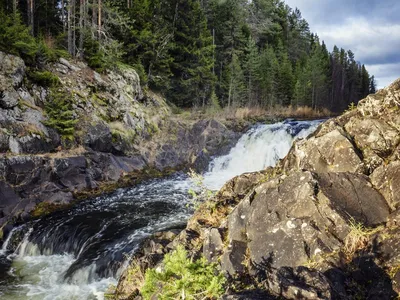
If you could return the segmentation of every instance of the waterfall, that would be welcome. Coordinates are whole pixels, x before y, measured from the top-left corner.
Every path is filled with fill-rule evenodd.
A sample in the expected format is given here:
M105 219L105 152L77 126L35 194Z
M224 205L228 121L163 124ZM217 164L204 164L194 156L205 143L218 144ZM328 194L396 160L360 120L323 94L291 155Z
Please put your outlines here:
M0 299L61 299L104 299L104 293L111 284L117 284L117 279L128 264L128 256L136 250L145 238L156 232L183 228L191 214L189 189L196 188L186 174L178 173L168 178L151 180L130 188L120 189L113 193L79 203L68 210L52 214L12 229L0 250L0 273L7 278L0 277ZM205 184L211 189L218 189L229 179L244 172L257 171L276 164L278 160L286 155L295 139L304 137L314 131L320 121L286 121L269 125L257 125L244 134L229 154L214 159L210 164L209 169L204 175Z
M210 164L209 171L204 174L204 184L210 189L219 190L226 181L240 174L262 170L269 166L273 166L288 153L294 140L300 138L304 138L314 131L321 121L286 121L284 122L267 125L258 125L251 129L241 137L237 144L227 155L215 158Z

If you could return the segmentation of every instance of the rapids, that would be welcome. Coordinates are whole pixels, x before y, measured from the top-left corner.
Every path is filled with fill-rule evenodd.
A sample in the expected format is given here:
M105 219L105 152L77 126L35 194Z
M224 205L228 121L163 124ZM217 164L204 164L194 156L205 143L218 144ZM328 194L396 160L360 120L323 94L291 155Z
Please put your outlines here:
M177 173L171 177L151 180L130 188L120 189L113 193L82 202L68 210L56 213L14 228L7 237L0 251L0 299L36 299L40 300L103 299L107 288L112 284L116 284L117 280L129 261L128 256L134 252L145 238L158 231L183 228L192 211L189 204L191 200L188 192L190 188L196 188L185 173ZM286 155L295 139L305 137L315 130L320 121L286 121L269 125L257 125L244 134L229 154L216 158L210 163L209 170L204 173L204 183L209 189L218 190L228 179L245 172L256 171L275 164L278 160Z

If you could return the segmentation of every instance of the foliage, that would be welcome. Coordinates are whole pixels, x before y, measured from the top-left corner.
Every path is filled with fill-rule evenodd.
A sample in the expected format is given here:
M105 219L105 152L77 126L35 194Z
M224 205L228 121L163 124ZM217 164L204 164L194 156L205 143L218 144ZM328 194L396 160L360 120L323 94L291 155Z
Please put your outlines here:
M29 71L28 74L29 78L34 82L42 86L47 87L54 87L59 85L60 81L58 77L52 73L48 71Z
M72 140L75 130L75 125L78 120L74 118L73 110L72 106L73 100L73 94L64 90L53 88L50 92L48 99L45 106L45 112L48 118L48 120L44 122L45 125L51 127L55 129L61 134L64 139L68 140Z
M136 68L143 84L163 94L178 107L199 107L210 110L217 110L219 105L230 108L249 107L258 107L271 109L276 105L287 107L308 106L315 110L327 109L334 112L342 112L352 103L357 104L359 100L376 91L375 78L369 74L365 66L356 61L354 52L335 46L331 53L315 33L311 32L308 24L298 9L292 9L281 0L142 0L90 1L86 0L70 2L37 0L32 2L34 6L32 11L25 5L14 6L0 1L0 49L23 57L29 65L43 70L46 63L53 62L67 50L72 57L86 60L90 66L100 72L113 68L121 62Z
M195 209L197 209L200 205L202 203L210 199L214 194L214 192L210 190L205 186L204 181L204 177L200 174L196 173L193 169L190 169L188 173L189 176L195 187L193 189L189 189L189 193L192 198L192 202L191 205Z
M141 292L145 299L151 299L155 296L159 299L219 299L222 295L224 291L224 286L226 281L224 275L218 272L216 264L208 264L207 260L203 257L197 260L187 258L187 253L182 246L178 246L176 250L171 253L165 255L163 262L162 270L156 269L148 269L145 275L145 282Z
M35 38L30 35L28 27L22 23L21 18L19 14L13 15L7 15L4 10L0 10L0 50L8 52L12 54L20 55L22 57L28 62L34 62L36 53L38 48Z

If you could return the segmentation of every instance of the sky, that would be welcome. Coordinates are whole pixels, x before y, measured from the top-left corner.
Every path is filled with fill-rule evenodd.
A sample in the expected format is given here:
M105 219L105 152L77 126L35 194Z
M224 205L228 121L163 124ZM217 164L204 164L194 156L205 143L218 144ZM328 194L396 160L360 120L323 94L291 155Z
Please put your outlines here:
M292 8L299 8L303 16L309 23L311 32L317 33L321 40L324 40L329 50L332 51L334 45L354 52L356 60L366 65L368 72L376 78L378 88L382 88L390 84L396 79L400 77L400 0L283 0Z

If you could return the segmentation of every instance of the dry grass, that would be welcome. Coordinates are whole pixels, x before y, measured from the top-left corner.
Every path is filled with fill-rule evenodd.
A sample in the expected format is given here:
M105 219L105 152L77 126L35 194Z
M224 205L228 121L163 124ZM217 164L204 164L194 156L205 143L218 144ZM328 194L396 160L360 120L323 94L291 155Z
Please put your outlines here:
M358 250L364 249L369 243L370 236L384 229L380 226L372 229L370 228L366 228L364 225L353 220L350 220L350 231L345 240L343 251L350 260Z
M56 49L56 42L54 38L49 34L46 34L43 40L44 44L50 49Z
M306 106L280 106L279 105L268 108L258 106L248 107L226 107L218 111L210 110L193 109L190 114L190 118L198 118L211 117L219 119L228 120L234 119L239 120L262 119L285 118L308 119L314 119L333 116L334 114L325 108L316 110Z

